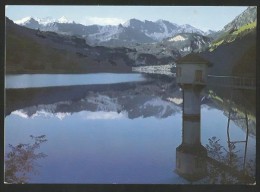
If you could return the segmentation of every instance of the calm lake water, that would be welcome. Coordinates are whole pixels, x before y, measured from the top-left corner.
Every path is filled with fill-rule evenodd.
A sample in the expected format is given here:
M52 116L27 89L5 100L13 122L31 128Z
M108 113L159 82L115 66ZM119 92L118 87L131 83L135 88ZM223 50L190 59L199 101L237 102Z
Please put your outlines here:
M19 101L19 95L30 91L28 90L17 90L17 100L12 100L12 112L5 117L5 152L10 154L12 150L7 144L16 145L13 149L18 157L29 154L32 156L41 153L46 155L35 159L35 164L31 164L39 174L34 174L32 170L26 173L28 177L27 183L88 183L109 184L113 183L124 184L186 184L190 182L176 173L176 148L182 143L182 94L172 81L162 81L158 80L150 83L134 83L131 87L120 84L120 89L116 86L112 89L107 89L96 91L92 90L84 92L84 96L79 97L69 96L64 98L64 89L58 89L54 92L47 89L40 89L36 94L30 94L31 98L47 94L63 95L62 100L54 102L46 97L36 104L32 105L29 101ZM219 139L218 143L223 146L222 155L225 160L227 153L224 148L228 151L227 138L227 113L223 107L219 105L210 98L203 97L201 103L201 142L203 146L207 145L212 137ZM242 121L231 121L230 136L233 141L245 140L246 134ZM255 159L256 141L254 131L250 131L247 145L246 162L254 168L255 162L250 161ZM237 143L235 147L238 168L243 166L245 143ZM11 164L17 166L31 165L29 161L18 161L14 158ZM202 179L197 183L210 183L212 175ZM36 143L30 135L35 137L40 136L46 140ZM255 122L249 121L250 130L255 130ZM78 91L83 91L81 86ZM23 146L18 144L29 144ZM9 173L9 177L14 176ZM22 153L21 148L25 149Z
M33 74L11 75L7 75L6 78L6 88L22 88L45 87L66 86L79 85L102 84L109 84L127 82L139 81L143 81L144 79L142 75L143 74L134 74L136 73L128 74L124 74L102 73L98 73L96 74Z

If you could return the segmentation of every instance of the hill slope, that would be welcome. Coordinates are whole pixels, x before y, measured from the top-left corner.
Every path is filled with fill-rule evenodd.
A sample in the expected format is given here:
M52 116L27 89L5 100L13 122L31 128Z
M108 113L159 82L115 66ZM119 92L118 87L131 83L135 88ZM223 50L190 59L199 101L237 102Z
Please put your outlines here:
M200 54L209 60L213 63L213 67L209 70L211 74L222 75L239 75L246 76L255 77L256 59L256 25L257 21L256 14L256 7L248 7L244 12L239 15L232 21L226 25L224 27L219 33L219 37L213 41L206 52Z
M255 58L256 46L256 31L254 30L244 35L229 43L225 43L220 45L215 49L212 51L201 52L201 56L213 63L213 66L209 69L209 73L211 74L218 75L235 75L238 73L249 76L255 76L256 56ZM250 57L249 55L255 56L250 58L251 59L243 63L242 61ZM240 67L242 67L242 65L249 65L247 66L249 67L243 66L244 70Z
M131 72L131 66L161 64L167 64L164 60L150 54L138 53L135 49L121 48L109 48L98 46L93 47L86 44L85 39L80 38L73 36L57 34L58 33L35 30L16 25L6 17L6 72L9 73L79 73L102 72Z

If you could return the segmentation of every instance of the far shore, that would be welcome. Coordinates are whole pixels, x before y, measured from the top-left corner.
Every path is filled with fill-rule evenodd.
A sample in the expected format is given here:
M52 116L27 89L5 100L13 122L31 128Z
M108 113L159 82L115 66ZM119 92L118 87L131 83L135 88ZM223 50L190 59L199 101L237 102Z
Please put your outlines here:
M22 71L7 71L6 70L5 75L13 75L30 74L83 74L100 73L137 73L137 72L130 70L120 70L122 71L116 70L101 70L93 71L95 70L87 71L66 71L54 70L50 71L42 70L37 71L35 70L26 70Z

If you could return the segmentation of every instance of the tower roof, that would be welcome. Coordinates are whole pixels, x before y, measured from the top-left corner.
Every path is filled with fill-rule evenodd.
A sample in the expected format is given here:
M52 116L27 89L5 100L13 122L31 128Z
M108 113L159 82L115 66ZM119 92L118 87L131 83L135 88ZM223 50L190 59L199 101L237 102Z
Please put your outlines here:
M188 64L192 63L199 64L205 64L210 65L210 62L207 60L198 55L199 54L193 53L191 53L183 57L176 61L177 64Z

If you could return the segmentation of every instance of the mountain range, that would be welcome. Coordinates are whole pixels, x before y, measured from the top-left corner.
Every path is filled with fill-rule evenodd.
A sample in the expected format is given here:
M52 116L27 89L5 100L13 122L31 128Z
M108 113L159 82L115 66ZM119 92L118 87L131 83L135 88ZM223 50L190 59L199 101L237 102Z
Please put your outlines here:
M137 19L131 19L124 23L116 26L108 25L103 26L99 25L84 25L70 21L64 17L57 19L53 19L49 17L45 18L39 18L27 17L20 20L13 21L17 24L33 29L38 29L44 31L51 31L63 34L74 35L80 36L85 38L89 44L94 45L99 45L105 42L108 44L107 42L116 40L121 41L125 41L139 43L149 43L162 41L164 39L170 37L179 33L194 33L202 35L207 35L214 32L210 30L205 32L192 26L188 24L182 25L175 24L165 20L159 20L154 22L146 20L145 21L141 21Z
M209 60L214 64L211 71L220 74L230 75L235 67L237 73L242 73L241 67L251 74L255 64L254 57L256 34L256 7L249 7L228 24L221 31L207 33L195 28L190 25L179 25L163 20L159 20L155 22L149 21L140 21L136 19L131 19L125 23L114 26L109 25L105 26L93 25L87 26L70 21L64 17L57 19L47 18L43 19L30 17L19 20L14 22L6 18L6 46L7 50L6 59L7 72L12 73L32 72L43 73L69 73L108 72L130 72L132 66L173 64L179 58L191 52L200 52L202 56ZM250 59L250 67L246 67L244 61Z
M175 56L170 58L167 56L160 58L154 55L141 52L139 52L135 49L120 47L113 48L101 46L89 46L84 38L47 31L41 31L17 25L6 17L6 72L9 73L84 73L107 72L132 72L132 66L145 65L161 65L166 64L173 60L174 60L181 56L176 52Z

